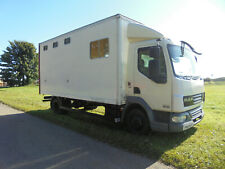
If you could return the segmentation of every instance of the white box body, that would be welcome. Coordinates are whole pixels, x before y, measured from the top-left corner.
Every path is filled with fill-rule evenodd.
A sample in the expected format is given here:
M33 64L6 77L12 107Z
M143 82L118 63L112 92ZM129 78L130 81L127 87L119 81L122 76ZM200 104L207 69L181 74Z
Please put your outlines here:
M115 15L115 16L108 18L69 32L39 44L40 74L40 94L64 97L104 103L122 105L125 101L126 89L125 89L128 52L129 42L127 36L127 25L130 23L138 23L120 15ZM109 41L109 57L90 59L90 42L103 39L108 37ZM64 39L70 37L71 43L66 45L64 43ZM53 42L58 42L58 47L53 48ZM43 49L46 44L48 48L45 52Z

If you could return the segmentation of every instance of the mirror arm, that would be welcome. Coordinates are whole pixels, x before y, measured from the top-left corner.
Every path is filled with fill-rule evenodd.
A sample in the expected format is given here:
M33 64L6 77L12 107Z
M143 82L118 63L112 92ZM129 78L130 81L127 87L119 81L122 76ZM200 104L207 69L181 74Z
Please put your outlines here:
M199 55L202 55L202 53L196 52L194 48L188 43L184 41L179 41L181 42L182 56L184 52L184 47L186 44L189 48L190 47L191 50L195 53Z

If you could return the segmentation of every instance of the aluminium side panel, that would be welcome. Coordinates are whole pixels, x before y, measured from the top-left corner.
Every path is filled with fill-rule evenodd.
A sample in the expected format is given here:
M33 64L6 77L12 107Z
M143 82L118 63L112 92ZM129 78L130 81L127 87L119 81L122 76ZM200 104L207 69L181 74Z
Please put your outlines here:
M99 102L113 104L121 104L118 100L118 65L117 67L118 59L118 48L117 44L118 40L118 30L117 21L118 17L113 17L100 22L95 23L80 29L75 30L44 42L40 44L40 93L50 95ZM109 57L92 59L90 57L90 42L103 39L108 37L109 41ZM64 39L70 37L71 42L65 46ZM58 47L53 48L53 42L58 42ZM44 51L43 50L44 45L48 45L48 50Z

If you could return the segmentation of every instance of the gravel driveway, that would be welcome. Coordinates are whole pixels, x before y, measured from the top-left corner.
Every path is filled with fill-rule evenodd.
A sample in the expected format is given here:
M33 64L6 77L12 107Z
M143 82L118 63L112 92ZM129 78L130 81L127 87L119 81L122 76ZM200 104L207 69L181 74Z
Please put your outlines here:
M151 168L158 169L171 168L159 162L153 161L143 157L115 148L111 146L97 141L93 139L64 128L24 113L24 112L19 111L0 103L0 169L45 169L43 168L52 169L142 169Z

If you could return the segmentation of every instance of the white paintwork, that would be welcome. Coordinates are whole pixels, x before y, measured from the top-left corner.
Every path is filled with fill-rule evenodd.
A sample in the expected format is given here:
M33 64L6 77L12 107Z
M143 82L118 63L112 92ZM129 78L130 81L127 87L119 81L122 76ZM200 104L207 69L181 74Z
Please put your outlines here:
M183 96L196 94L204 92L204 85L202 80L190 80L190 81L178 79L174 76L173 71L167 49L167 44L173 44L170 40L165 39L162 34L135 21L121 15L116 15L105 19L67 33L44 42L40 43L40 93L50 95L105 103L121 105L126 103L126 96L137 96L143 98L148 105L154 110L173 112L184 112L202 104L202 103L184 108L183 103ZM137 52L138 48L152 46L158 44L162 47L165 58L167 73L167 84L158 84L146 77L138 71L137 62ZM105 38L109 38L109 57L105 58L90 59L90 42ZM142 93L133 95L133 87L139 87ZM71 37L71 43L64 46L64 38ZM53 48L52 46L54 41L58 41L58 48ZM48 45L48 51L43 51L43 45ZM155 39L161 39L160 43ZM129 87L128 82L131 84Z
M127 33L127 37L128 37L130 41L142 41L146 40L159 39L165 37L162 34L154 30L143 25L137 24L135 24L131 23L133 24L128 24Z
M143 98L145 101L153 110L169 112L181 113L199 106L202 106L203 102L192 106L184 107L183 100L183 96L195 95L204 92L204 84L203 80L197 79L199 80L182 80L175 77L174 75L167 48L167 44L174 44L170 40L164 39L158 42L156 39L151 40L136 42L131 43L129 50L128 68L127 81L131 82L131 87L127 87L126 91L127 95L132 96L137 96ZM138 48L140 48L152 46L156 46L158 43L162 47L166 65L167 75L167 83L163 84L156 83L141 73L139 71L137 67L138 63ZM141 94L133 94L133 87L137 87L141 90Z
M183 96L195 95L196 94L203 93L204 91L204 81L202 80L185 80L179 79L175 77L173 79L173 96L172 111L178 113L186 111L202 105L202 103L197 104L192 106L184 107L183 104Z
M187 111L195 108L201 106L203 106L203 102L196 104L192 106L184 107L183 100L183 96L188 96L197 94L202 93L205 91L204 87L204 83L203 79L193 80L186 80L180 79L174 76L174 75L171 63L169 58L169 54L167 49L167 44L171 44L178 45L180 44L174 43L170 40L166 40L166 39L161 42L163 47L165 59L166 60L167 72L168 80L170 77L171 81L171 112L179 113Z
M126 89L126 68L128 56L129 40L127 37L127 26L132 27L132 23L136 27L137 22L120 15L116 15L111 17L75 30L44 42L40 43L40 93L49 95L73 98L119 105L125 103ZM104 38L109 38L109 58L104 58L90 59L90 42ZM71 43L64 46L64 38L71 37ZM56 40L58 43L58 47L53 49L52 45ZM143 34L147 32L147 28L141 25L140 30L144 29ZM43 52L43 46L48 45L48 50ZM139 34L141 38L145 35ZM149 28L150 32L154 30ZM137 27L135 31L138 31Z
M171 110L171 87L172 83L171 79L171 74L169 73L167 75L167 83L163 84L160 84L153 81L141 73L139 71L137 67L138 63L138 48L148 47L150 46L154 46L158 45L156 40L151 40L149 41L143 41L136 43L133 44L130 48L130 53L134 54L133 55L132 58L134 58L132 63L131 63L129 67L130 71L128 72L132 72L129 77L130 79L127 81L132 81L132 87L128 93L133 96L137 96L143 98L148 105L154 110L165 111L170 112ZM137 87L140 88L141 92L140 94L133 94L133 87ZM165 57L166 64L171 63L170 62L168 57ZM171 72L170 71L170 66L166 65L167 69L167 72ZM160 43L159 45L163 47L163 46L162 42L158 42Z

